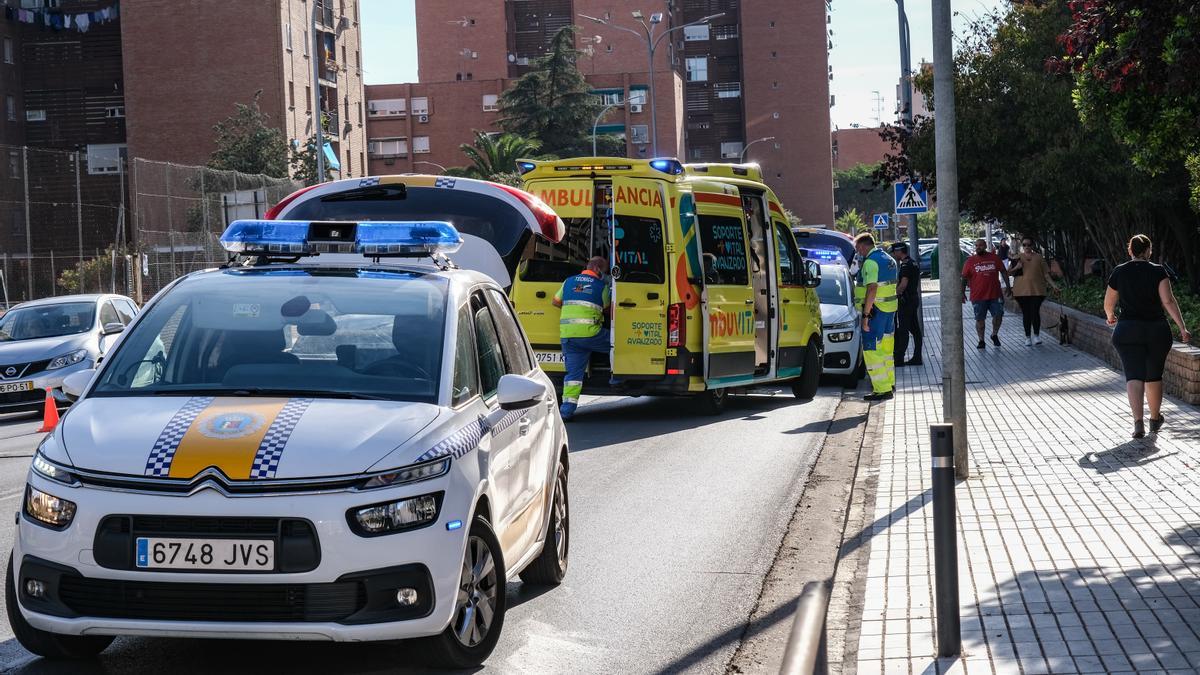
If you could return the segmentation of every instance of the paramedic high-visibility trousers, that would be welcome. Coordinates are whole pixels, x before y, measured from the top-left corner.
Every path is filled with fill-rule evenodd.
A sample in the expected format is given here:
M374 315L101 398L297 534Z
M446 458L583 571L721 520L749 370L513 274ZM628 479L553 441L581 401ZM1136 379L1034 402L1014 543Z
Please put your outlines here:
M609 353L610 347L610 338L608 329L601 329L597 335L591 337L561 338L561 345L565 363L566 373L564 378L562 403L560 409L563 420L571 419L576 411L590 357L593 352Z
M878 311L868 322L870 330L863 333L862 340L865 366L875 394L892 392L895 385L894 344L895 313Z

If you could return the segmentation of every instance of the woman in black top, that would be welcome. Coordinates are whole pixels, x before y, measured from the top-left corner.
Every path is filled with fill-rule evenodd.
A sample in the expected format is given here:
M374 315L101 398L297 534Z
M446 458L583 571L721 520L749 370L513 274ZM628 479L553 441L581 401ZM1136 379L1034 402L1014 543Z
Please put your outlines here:
M1116 267L1110 277L1104 303L1108 325L1114 326L1113 343L1121 358L1127 383L1127 393L1134 421L1133 438L1142 438L1145 434L1143 419L1143 397L1150 407L1150 433L1156 433L1164 423L1161 408L1163 393L1162 376L1173 339L1167 319L1167 313L1179 327L1184 342L1190 341L1191 336L1185 325L1167 274L1162 266L1149 262L1152 251L1151 239L1140 234L1131 238L1128 247L1131 260ZM1120 311L1119 319L1116 310L1119 305Z

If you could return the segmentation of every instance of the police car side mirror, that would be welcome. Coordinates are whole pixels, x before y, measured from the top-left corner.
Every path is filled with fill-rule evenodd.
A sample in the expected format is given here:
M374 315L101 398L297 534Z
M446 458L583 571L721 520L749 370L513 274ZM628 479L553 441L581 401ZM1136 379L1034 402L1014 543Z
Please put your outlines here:
M500 408L509 411L526 409L535 406L543 400L547 393L547 388L542 382L528 377L512 374L503 375L498 384L497 397Z

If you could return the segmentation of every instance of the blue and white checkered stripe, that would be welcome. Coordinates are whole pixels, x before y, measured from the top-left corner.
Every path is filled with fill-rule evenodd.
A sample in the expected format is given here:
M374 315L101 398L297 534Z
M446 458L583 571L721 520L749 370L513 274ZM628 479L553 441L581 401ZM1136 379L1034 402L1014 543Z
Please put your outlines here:
M444 188L453 189L456 185L456 179L454 178L439 177L435 179L435 188Z
M416 459L416 463L428 461L445 456L451 456L456 459L460 458L477 447L485 434L490 430L485 420L481 417L476 421L467 425L437 444L431 449Z
M520 420L527 412L523 410L517 410L509 412L505 415L493 426L491 430L494 435L502 432Z
M254 480L274 478L282 455L293 430L313 400L309 398L293 398L286 403L268 429L259 447L250 471L250 479Z
M166 477L169 473L171 462L180 442L198 415L213 402L214 397L192 397L176 412L163 430L153 446L145 467L145 476Z
M364 178L359 181L359 187L372 187L378 185L380 182L380 178L376 177L370 177L368 178Z

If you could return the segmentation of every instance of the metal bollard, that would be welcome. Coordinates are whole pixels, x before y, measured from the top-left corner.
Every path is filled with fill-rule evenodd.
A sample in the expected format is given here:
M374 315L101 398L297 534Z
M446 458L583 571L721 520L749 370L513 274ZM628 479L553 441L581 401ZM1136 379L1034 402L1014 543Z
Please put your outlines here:
M932 490L934 533L935 589L938 654L944 657L955 656L961 654L961 633L960 629L956 529L956 509L953 424L931 424L930 429L932 448Z

